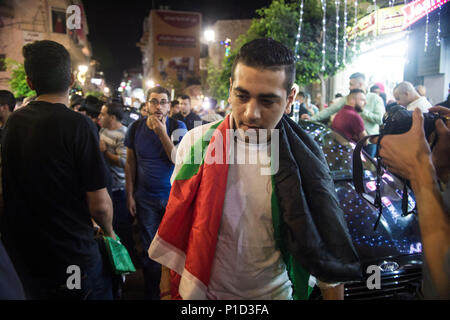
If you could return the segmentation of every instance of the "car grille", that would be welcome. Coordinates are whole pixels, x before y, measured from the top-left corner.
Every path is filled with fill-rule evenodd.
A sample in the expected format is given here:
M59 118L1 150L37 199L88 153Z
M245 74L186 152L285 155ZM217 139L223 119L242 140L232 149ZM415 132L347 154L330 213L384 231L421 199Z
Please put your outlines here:
M396 299L400 300L407 299L415 299L419 297L418 293L420 288L422 277L421 269L411 269L407 270L402 270L396 273L381 276L381 289L375 289L369 290L367 287L366 282L353 282L345 285L345 299L352 300Z

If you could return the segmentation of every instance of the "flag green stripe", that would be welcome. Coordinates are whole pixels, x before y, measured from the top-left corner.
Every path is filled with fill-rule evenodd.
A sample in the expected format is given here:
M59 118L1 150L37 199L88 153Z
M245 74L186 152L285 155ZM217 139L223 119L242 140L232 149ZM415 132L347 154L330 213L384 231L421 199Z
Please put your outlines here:
M223 121L223 120L215 124L210 127L203 136L194 143L189 152L186 156L182 166L175 179L175 181L180 180L186 180L190 179L197 174L201 166L204 162L204 158L206 150L209 144L214 132L217 128ZM196 164L195 161L196 158L201 160L201 162ZM201 154L196 156L196 152L201 152Z

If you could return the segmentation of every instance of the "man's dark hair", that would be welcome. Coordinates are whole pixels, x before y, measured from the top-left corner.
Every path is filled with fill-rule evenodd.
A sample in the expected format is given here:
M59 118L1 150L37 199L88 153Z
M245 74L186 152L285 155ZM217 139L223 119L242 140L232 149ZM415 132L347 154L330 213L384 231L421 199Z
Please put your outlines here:
M13 113L16 104L16 100L14 96L10 91L4 90L0 90L0 106L7 105L11 113L12 111Z
M119 122L120 122L123 120L124 116L123 114L124 110L124 106L119 103L115 102L112 102L105 105L107 108L107 114L112 115L114 115Z
M143 109L146 105L146 103L141 103L140 108L139 106L139 111Z
M236 67L239 62L246 66L261 69L267 69L275 71L280 70L285 70L285 81L284 86L288 95L291 91L295 77L295 60L292 51L281 43L269 38L264 38L262 39L257 39L247 43L243 46L242 46L237 55L232 66L231 75L232 80L234 80Z
M24 57L24 66L26 74L31 81L38 96L44 94L62 93L68 90L71 83L71 60L68 51L60 44L56 42L47 40L42 40L25 45L22 50L22 53Z
M179 101L178 100L175 100L171 101L171 108L176 107L174 106L179 105Z
M191 99L189 95L181 95L177 98L184 100L189 100L190 104L191 103Z
M299 91L298 96L305 98L305 92L301 91Z
M370 89L370 93L371 91L372 93L376 91L375 90L379 89L378 90L381 88L377 85L373 85Z
M153 93L160 94L164 94L164 92L167 96L169 100L170 97L170 94L168 90L165 88L160 86L156 86L148 90L147 95L147 101L149 101L150 97L151 94Z
M365 94L365 91L361 89L352 89L351 91L350 89L349 95L361 93Z
M362 73L356 72L358 73L353 73L349 78L349 79L353 79L360 78L364 80L365 82L365 75Z
M77 105L82 105L84 101L83 97L79 95L72 95L70 100L71 100L70 108L73 109Z

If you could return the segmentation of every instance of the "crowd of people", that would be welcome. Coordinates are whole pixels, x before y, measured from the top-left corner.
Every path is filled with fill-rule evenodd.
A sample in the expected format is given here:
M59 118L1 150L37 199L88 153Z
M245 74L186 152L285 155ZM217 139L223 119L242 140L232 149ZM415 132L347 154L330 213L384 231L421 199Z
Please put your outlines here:
M120 100L103 101L94 97L68 96L74 82L69 54L62 45L45 39L23 47L24 63L28 84L38 95L31 101L24 101L17 109L15 97L8 91L0 91L2 198L0 216L0 273L0 299L78 299L109 300L119 298L122 280L114 276L101 249L102 235L120 240L134 261L142 266L146 299L308 299L313 278L325 299L343 299L345 282L361 279L359 259L347 228L325 159L318 146L289 116L298 111L298 120L322 121L351 141L378 134L383 116L393 101L386 101L383 84L379 83L367 88L364 73L350 75L348 96L338 95L326 106L312 104L310 95L294 84L295 60L292 51L273 39L258 39L244 44L233 63L227 110L218 109L216 99L209 99L203 112L193 109L189 95L181 95L171 102L169 90L160 86L151 88L139 109L140 119L129 119ZM379 154L390 170L410 180L417 199L429 286L435 289L429 296L449 298L450 231L448 195L450 138L449 125L440 119L436 124L439 142L432 151L424 137L421 112L437 112L445 119L450 113L446 107L434 107L410 82L402 82L393 89L395 102L414 112L413 126L407 134L383 138ZM75 290L67 286L68 269L72 265L81 269L81 286ZM239 163L238 153L247 155L257 152L267 155L255 163ZM266 176L259 172L276 157L282 159L277 170ZM134 220L138 221L142 251L140 256L133 235ZM217 142L229 130L235 130L236 146L227 140ZM371 156L376 154L376 140L364 147ZM272 149L272 137L279 139L276 151ZM447 185L443 197L438 184ZM279 128L279 137L271 132ZM252 133L259 137L254 144ZM208 161L212 154L216 162Z

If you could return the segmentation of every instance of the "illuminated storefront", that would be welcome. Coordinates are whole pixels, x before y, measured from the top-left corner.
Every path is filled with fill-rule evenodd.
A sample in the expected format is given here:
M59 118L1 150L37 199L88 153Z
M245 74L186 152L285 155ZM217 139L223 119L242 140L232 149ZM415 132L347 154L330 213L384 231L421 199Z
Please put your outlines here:
M449 0L416 0L404 5L379 9L360 19L356 27L353 31L359 37L366 37L365 41L361 43L360 54L342 71L335 76L332 81L333 92L348 93L348 77L355 72L365 73L369 87L379 82L384 85L388 100L392 98L392 89L398 83L405 80L409 81L416 85L423 84L427 89L427 96L435 103L445 100L450 80L450 49L449 26ZM426 24L426 18L428 14L428 28ZM427 41L427 47L425 50L425 41Z

